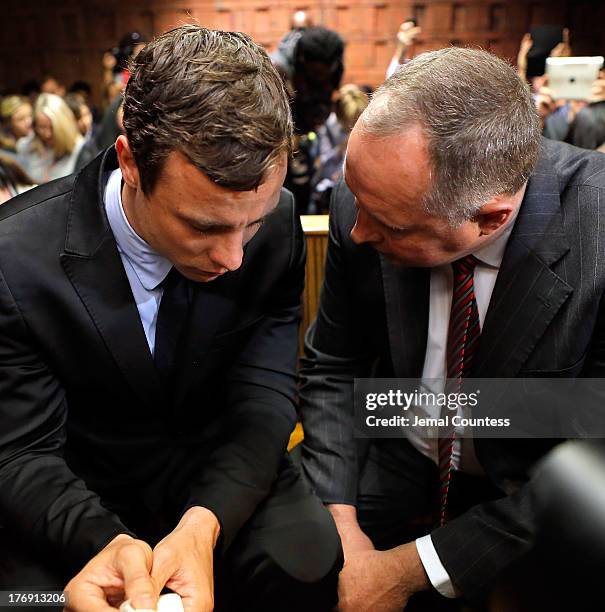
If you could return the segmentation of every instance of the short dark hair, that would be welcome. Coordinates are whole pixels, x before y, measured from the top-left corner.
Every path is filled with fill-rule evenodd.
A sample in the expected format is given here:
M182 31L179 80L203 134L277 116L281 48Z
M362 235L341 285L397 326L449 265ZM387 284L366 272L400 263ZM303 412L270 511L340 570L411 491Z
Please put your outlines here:
M248 191L257 188L264 180L267 172L283 154L291 151L292 123L288 97L281 79L266 53L245 34L210 30L194 25L185 25L165 33L146 46L130 63L131 76L124 97L124 128L140 174L143 192L148 194L152 191L166 156L173 151L179 151L218 185L237 191Z
M0 154L0 187L11 187L15 188L21 185L31 186L35 184L35 182L15 159L7 155Z
M313 26L305 29L300 37L297 46L295 59L296 69L300 69L307 62L319 62L325 64L330 67L330 79L334 88L337 89L340 85L344 70L343 57L345 44L343 40L338 33L334 31L321 26Z
M509 64L491 53L478 49L452 47L421 54L395 72L375 93L371 103L362 116L361 123L365 130L381 137L400 133L418 124L427 136L433 179L433 188L425 197L425 208L429 213L448 218L453 225L472 218L484 203L496 195L512 195L521 189L536 165L541 143L541 132L539 118L528 87Z
M87 95L92 95L92 90L91 86L88 82L81 80L77 80L69 87L68 93L84 93Z

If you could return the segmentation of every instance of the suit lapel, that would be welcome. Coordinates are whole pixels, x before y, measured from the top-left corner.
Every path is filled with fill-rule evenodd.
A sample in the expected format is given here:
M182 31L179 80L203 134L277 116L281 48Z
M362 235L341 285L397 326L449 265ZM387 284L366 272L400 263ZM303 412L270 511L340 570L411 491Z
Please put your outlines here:
M115 169L117 165L115 150L111 148L77 176L73 191L65 247L65 251L61 256L61 262L68 277L117 365L135 392L150 405L156 404L160 390L155 369L129 283L112 233L105 215L103 204L103 173Z
M395 377L413 378L421 377L427 340L430 286L430 269L396 267L381 256L380 256L384 290L389 340Z
M531 178L512 233L505 252L482 331L474 376L507 378L516 376L556 314L574 290L550 268L569 251L569 244L563 227L558 178L547 158L543 157Z

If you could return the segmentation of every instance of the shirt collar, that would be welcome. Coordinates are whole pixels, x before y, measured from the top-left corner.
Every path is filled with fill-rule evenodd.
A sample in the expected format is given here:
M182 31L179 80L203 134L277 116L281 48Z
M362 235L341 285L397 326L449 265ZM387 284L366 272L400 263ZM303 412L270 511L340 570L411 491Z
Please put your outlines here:
M104 202L109 223L115 238L119 251L130 263L142 286L149 291L155 289L165 278L172 267L172 263L152 249L147 242L136 233L130 224L124 211L121 198L121 185L122 177L120 169L116 169L111 174L106 185L104 195Z

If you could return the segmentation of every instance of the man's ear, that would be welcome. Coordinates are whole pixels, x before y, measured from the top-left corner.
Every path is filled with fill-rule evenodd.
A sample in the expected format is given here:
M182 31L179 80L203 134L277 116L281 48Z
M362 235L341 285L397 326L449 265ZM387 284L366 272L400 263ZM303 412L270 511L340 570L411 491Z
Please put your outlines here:
M474 217L474 221L478 224L481 235L489 235L506 225L516 211L515 203L508 197L496 196L482 207Z
M115 145L119 164L123 179L125 184L134 189L138 189L140 185L140 180L138 168L132 153L127 137L124 135L120 135L117 139Z

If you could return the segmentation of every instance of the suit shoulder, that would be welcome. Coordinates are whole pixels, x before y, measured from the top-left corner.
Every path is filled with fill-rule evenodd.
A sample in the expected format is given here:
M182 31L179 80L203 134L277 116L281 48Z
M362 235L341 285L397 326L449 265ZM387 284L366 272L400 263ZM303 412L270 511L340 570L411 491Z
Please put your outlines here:
M293 243L302 240L302 231L299 217L297 213L293 195L287 189L282 188L277 206L265 219L263 224L259 231L249 243L249 251L254 252L267 250L276 251L290 251Z
M568 187L592 187L598 189L605 189L605 153L584 149L568 144L549 140L545 140L544 150L550 159L559 178L561 192Z
M68 214L72 191L73 178L70 177L51 182L23 193L0 206L0 266L5 273L12 269L17 274L29 278L31 270L49 263L54 255L62 251L65 241Z
M56 204L57 199L68 199L73 189L74 175L70 175L33 188L16 196L0 206L0 223L5 223L15 221L15 216L20 216L37 207L52 203Z
M291 235L294 222L297 218L295 202L293 194L285 188L282 188L277 206L266 218L263 228L263 233L271 233L275 231L279 232L283 236L285 234Z
M295 203L293 194L289 190L284 187L281 188L280 196L277 208L283 212L287 211L293 214L295 211Z
M330 204L330 222L332 229L342 235L348 235L350 232L355 222L356 216L355 197L349 189L344 179L341 179L334 189Z

